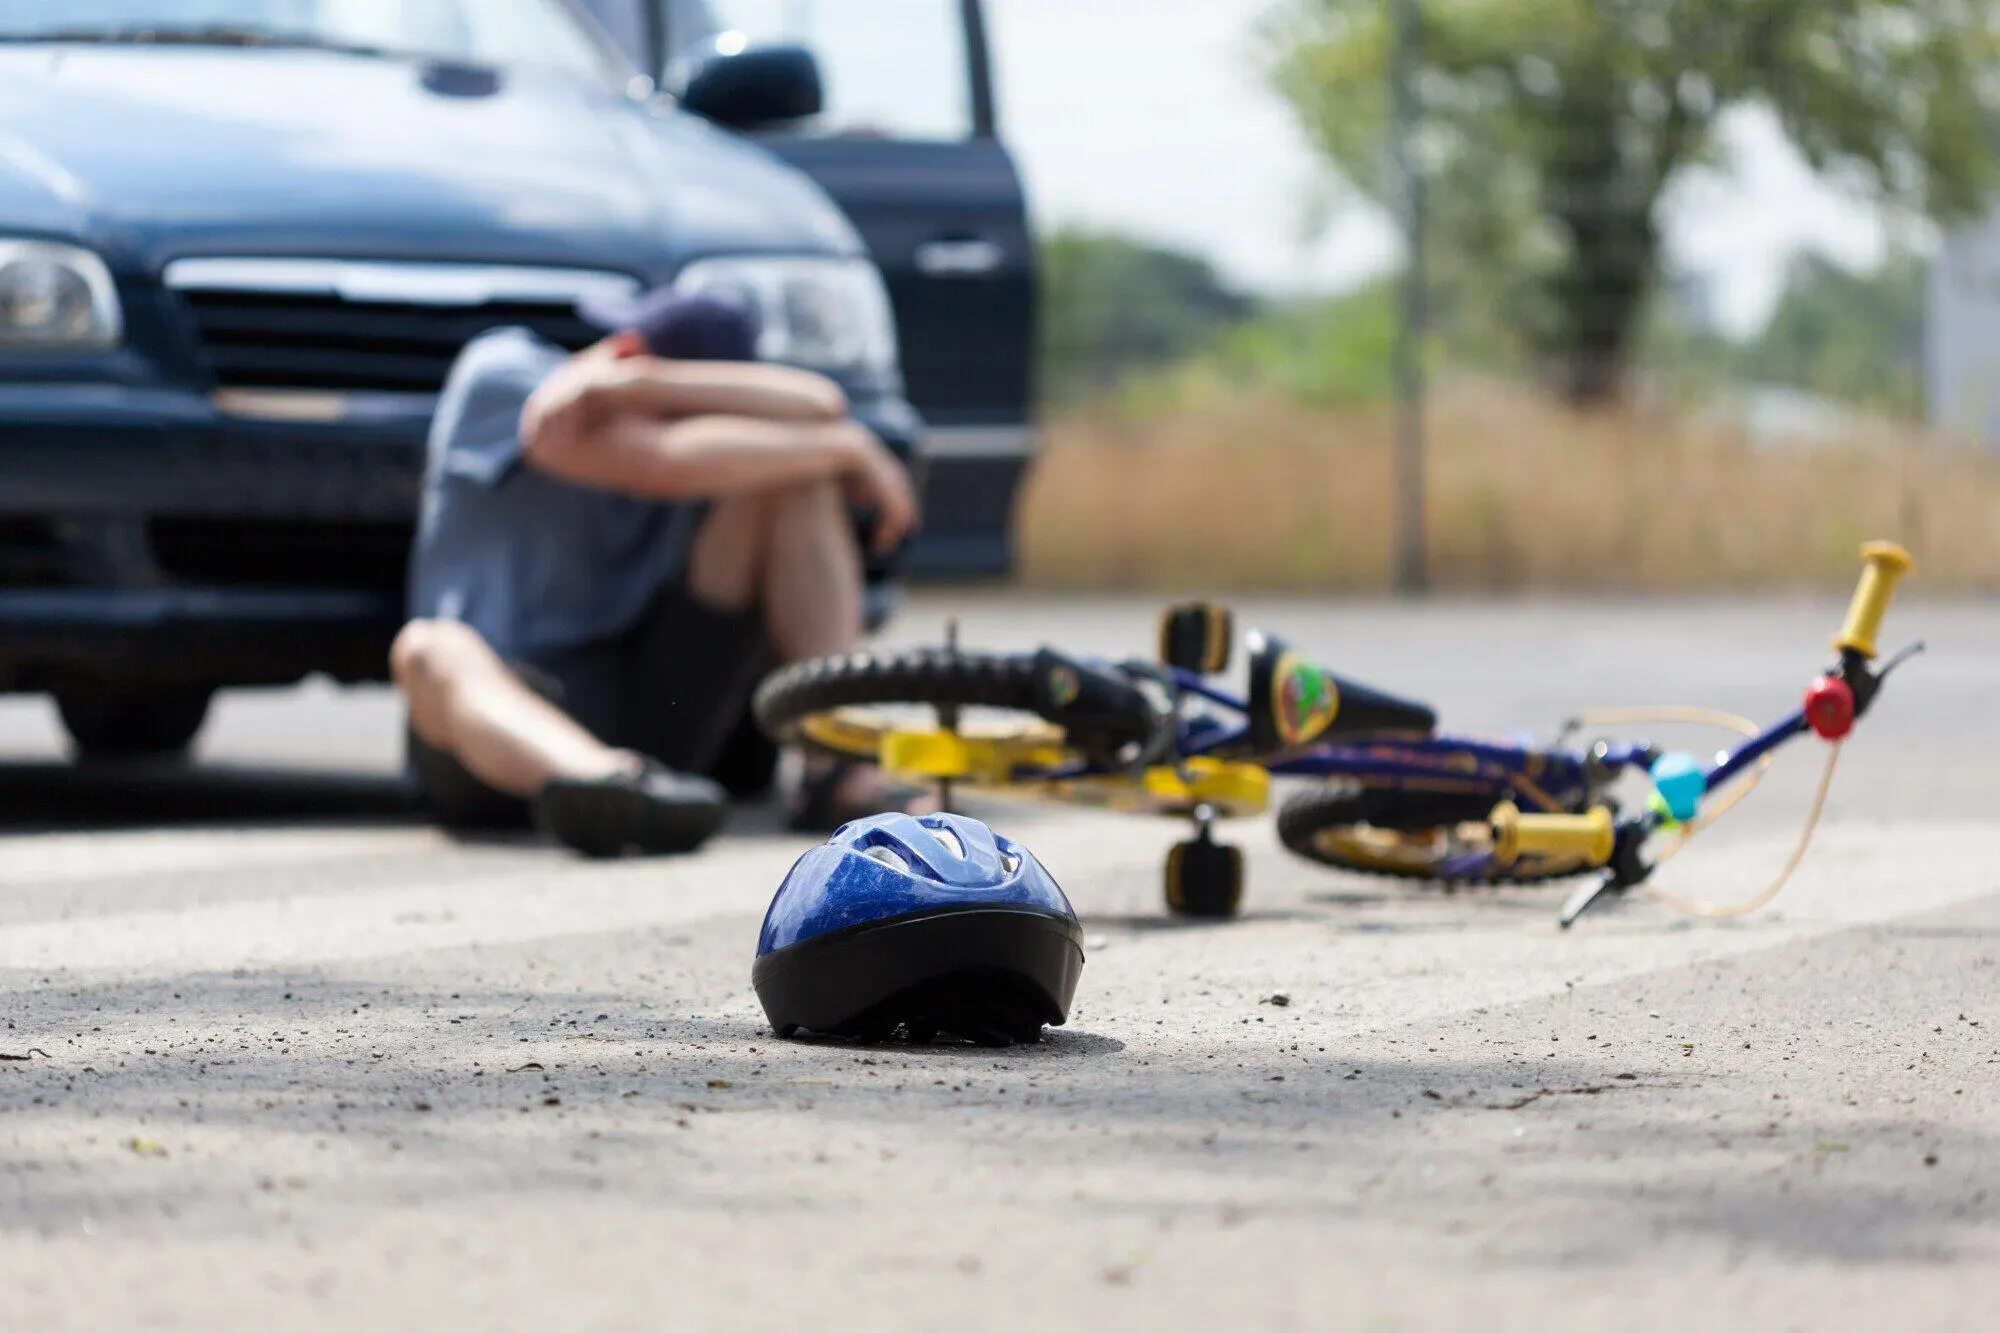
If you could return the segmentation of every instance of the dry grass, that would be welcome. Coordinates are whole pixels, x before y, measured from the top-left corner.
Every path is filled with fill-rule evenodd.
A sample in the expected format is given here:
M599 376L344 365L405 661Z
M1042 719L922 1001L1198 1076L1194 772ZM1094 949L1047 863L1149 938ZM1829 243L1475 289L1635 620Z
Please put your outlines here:
M1813 451L1757 452L1732 431L1636 412L1579 415L1521 390L1465 383L1434 395L1429 422L1429 556L1434 582L1446 589L1702 591L1850 586L1861 540L1888 536L1917 553L1927 591L2000 590L2000 460L1919 440ZM1140 423L1104 410L1059 418L1023 499L1019 533L1025 579L1049 587L1378 590L1389 585L1393 541L1392 420L1387 408L1318 414L1270 397L1216 401Z

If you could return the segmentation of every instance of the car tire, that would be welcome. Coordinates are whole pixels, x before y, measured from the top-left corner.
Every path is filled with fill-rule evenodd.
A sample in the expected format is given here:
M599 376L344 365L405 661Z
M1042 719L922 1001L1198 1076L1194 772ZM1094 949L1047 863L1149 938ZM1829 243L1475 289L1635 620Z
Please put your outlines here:
M194 686L169 689L117 691L105 690L57 692L56 705L77 757L84 760L173 755L186 750L204 723L214 691L208 686Z

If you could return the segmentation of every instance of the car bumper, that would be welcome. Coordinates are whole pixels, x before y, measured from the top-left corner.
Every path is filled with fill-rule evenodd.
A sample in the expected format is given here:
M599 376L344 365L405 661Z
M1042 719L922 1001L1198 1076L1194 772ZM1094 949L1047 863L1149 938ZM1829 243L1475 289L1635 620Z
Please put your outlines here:
M285 684L318 671L347 682L383 678L389 645L402 622L401 597L378 593L288 590L79 588L0 591L0 690L44 690L91 680L116 681L142 677L151 684Z
M419 506L429 400L382 401L333 421L269 420L224 413L202 395L170 390L90 385L0 385L0 689L43 689L50 679L130 674L221 684L278 684L320 671L348 681L384 677L389 643L403 619L403 562ZM921 458L922 422L901 399L877 399L858 404L857 414L906 459ZM870 560L870 620L886 619L903 557ZM309 537L311 559L296 558Z
M78 515L154 513L406 519L416 511L429 400L388 404L360 419L315 422L266 420L225 415L201 395L171 390L59 385L0 387L0 512Z

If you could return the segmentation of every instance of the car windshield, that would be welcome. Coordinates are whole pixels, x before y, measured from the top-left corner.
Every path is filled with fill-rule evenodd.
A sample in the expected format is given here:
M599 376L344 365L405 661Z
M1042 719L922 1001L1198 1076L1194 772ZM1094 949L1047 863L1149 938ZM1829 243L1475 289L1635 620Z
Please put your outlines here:
M616 60L564 0L59 0L0 0L0 42L50 41L318 47L396 55L414 55L501 66L524 64L552 65L601 79L618 76Z

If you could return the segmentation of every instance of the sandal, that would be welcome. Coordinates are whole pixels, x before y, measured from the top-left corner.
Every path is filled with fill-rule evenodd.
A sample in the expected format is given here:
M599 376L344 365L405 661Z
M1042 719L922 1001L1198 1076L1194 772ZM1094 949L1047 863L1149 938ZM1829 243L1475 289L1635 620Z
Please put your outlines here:
M817 772L809 770L800 780L798 796L786 825L791 832L828 834L853 821L884 813L917 813L930 791L882 781L858 798L849 789L858 773L879 771L875 765L853 760L836 760Z

